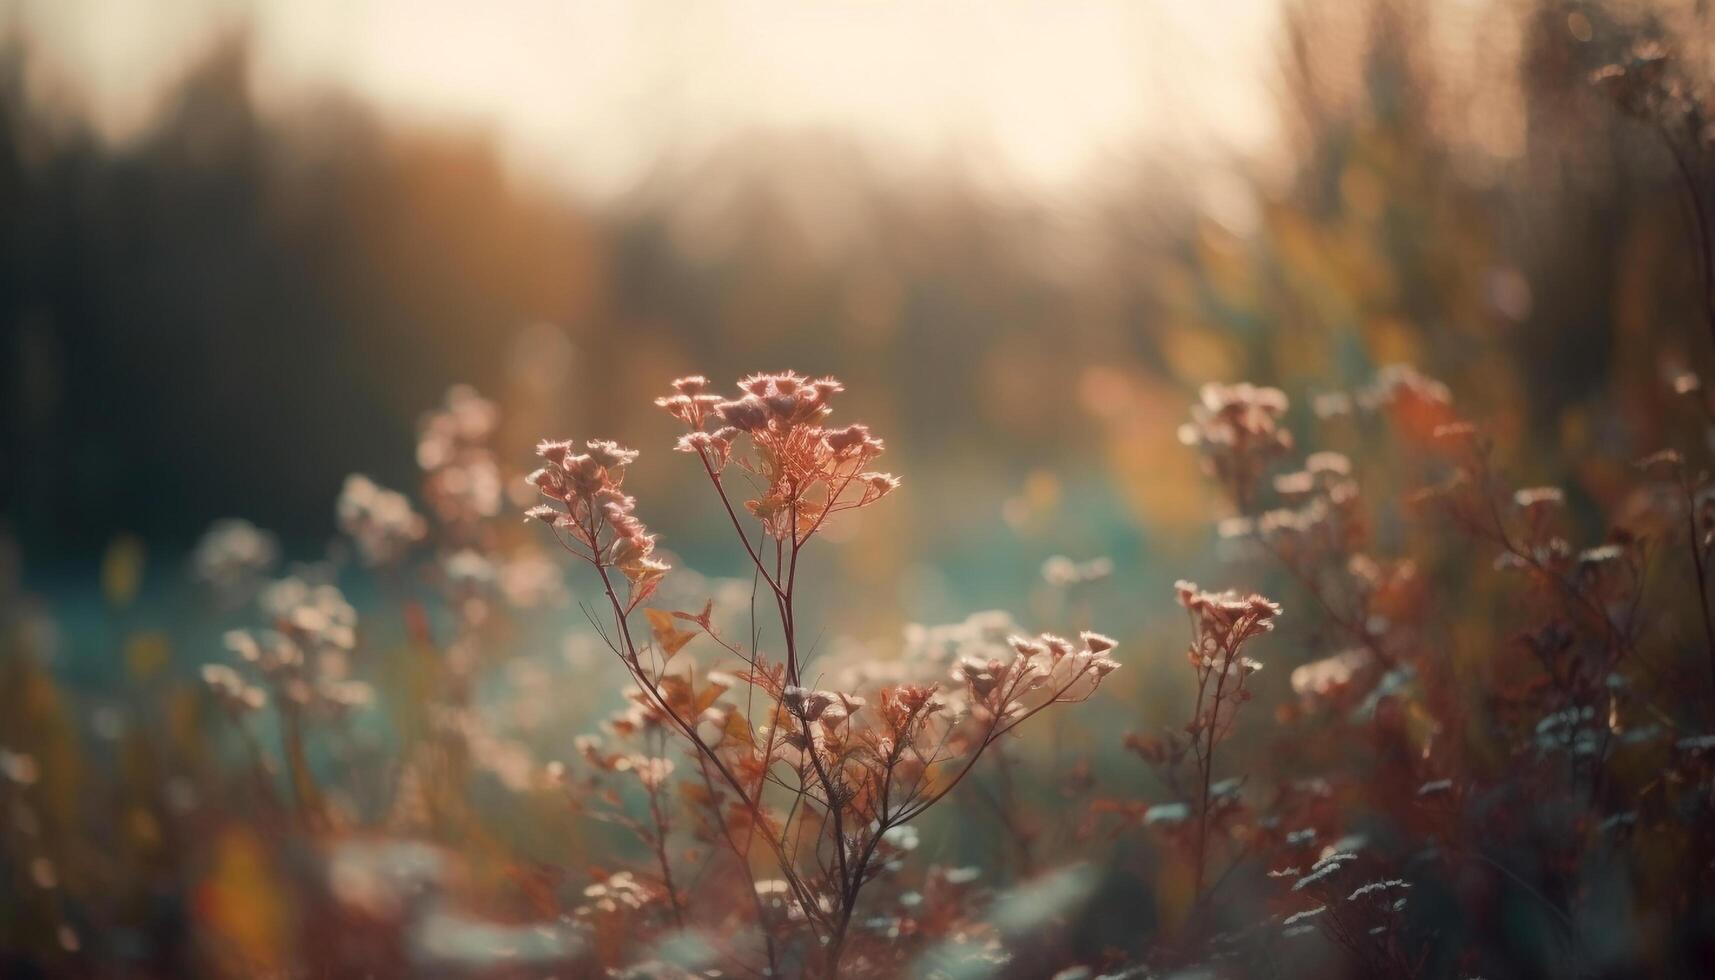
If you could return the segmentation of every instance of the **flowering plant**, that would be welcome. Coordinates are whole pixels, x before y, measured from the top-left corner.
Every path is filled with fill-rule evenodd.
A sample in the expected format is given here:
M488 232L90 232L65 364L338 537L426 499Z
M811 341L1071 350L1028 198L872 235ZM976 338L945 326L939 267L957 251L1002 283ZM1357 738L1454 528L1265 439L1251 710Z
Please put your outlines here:
M593 741L584 743L584 758L596 772L624 772L635 778L649 799L650 819L632 825L656 855L656 879L642 891L669 909L675 926L734 907L703 887L700 902L675 882L668 840L672 828L663 787L682 768L688 775L685 794L707 841L728 852L732 887L748 893L766 966L772 975L790 967L834 977L843 969L874 970L889 957L883 942L854 943L854 917L865 887L897 865L911 822L952 793L996 742L1051 705L1084 701L1117 666L1112 638L1086 631L1074 642L1051 634L1012 637L1006 656L958 659L941 682L886 684L861 691L812 686L797 605L801 554L830 520L876 503L899 487L898 478L869 468L885 448L861 423L836 428L826 423L841 383L786 373L747 376L735 398L715 394L704 377L681 377L657 404L686 426L676 449L695 457L778 616L782 650L777 654L729 640L713 624L710 614L644 607L670 570L622 484L637 452L604 440L543 442L537 449L545 464L528 478L547 501L530 509L567 551L594 569L608 604L602 635L631 678L630 709L609 730L632 744L629 752L613 752ZM725 662L704 670L677 655L698 637L707 637ZM607 908L612 881L593 896ZM670 743L683 753L683 767L666 752ZM648 631L633 628L639 608Z

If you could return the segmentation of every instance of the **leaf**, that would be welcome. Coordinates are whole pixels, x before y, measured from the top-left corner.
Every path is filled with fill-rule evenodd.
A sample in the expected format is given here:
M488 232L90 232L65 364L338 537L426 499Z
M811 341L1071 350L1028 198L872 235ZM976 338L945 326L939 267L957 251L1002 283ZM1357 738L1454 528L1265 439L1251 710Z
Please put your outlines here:
M701 612L696 614L680 611L673 612L672 616L685 621L694 622L706 630L710 628L712 609L712 598L707 600Z
M652 608L643 610L649 621L655 642L662 652L664 659L669 659L696 637L697 633L678 629L675 622L676 613Z
M706 710L713 705L718 698L729 689L727 685L711 681L698 695L692 706L692 713L699 716Z
M692 693L689 681L683 676L676 674L667 674L661 678L658 685L661 693L665 700L677 710L683 710L688 707L692 699Z
M657 576L634 582L628 596L629 608L634 608L639 604L649 599L659 586L661 579Z
M746 745L754 745L754 739L751 725L741 712L735 710L728 713L724 721L724 737Z

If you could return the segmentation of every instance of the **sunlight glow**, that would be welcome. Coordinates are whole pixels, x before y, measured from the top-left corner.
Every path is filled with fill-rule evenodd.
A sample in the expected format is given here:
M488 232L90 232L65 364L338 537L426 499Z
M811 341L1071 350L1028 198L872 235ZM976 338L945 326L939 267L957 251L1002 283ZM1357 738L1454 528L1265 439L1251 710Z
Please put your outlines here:
M1273 125L1266 80L1274 0L1218 0L1193 6L1164 2L765 3L645 4L511 0L472 18L469 5L445 0L374 0L359 4L320 0L177 0L102 2L23 0L21 18L48 63L37 86L89 104L109 135L121 138L146 124L159 90L223 32L250 28L257 94L278 105L331 85L346 87L407 119L490 127L524 169L584 190L622 190L640 178L664 153L693 154L750 131L816 131L851 138L886 164L954 163L969 171L1059 186L1085 178L1092 168L1143 143L1164 141L1250 151L1270 141Z

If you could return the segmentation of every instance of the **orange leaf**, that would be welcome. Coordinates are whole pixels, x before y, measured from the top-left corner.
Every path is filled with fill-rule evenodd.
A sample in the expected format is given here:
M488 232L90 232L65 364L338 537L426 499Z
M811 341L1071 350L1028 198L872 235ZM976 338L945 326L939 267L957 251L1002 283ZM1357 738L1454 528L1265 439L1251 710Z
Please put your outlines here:
M741 712L735 710L728 713L724 721L723 737L748 745L754 745L753 733L750 724Z
M676 613L651 608L643 610L651 625L651 630L657 645L663 653L664 658L669 659L698 635L693 632L678 629L675 624Z
M710 682L698 695L692 707L693 714L699 715L715 703L715 702L727 689L727 685Z
M712 599L708 599L701 612L696 614L680 611L672 612L673 616L683 620L696 623L705 629L709 628L711 620L712 606Z

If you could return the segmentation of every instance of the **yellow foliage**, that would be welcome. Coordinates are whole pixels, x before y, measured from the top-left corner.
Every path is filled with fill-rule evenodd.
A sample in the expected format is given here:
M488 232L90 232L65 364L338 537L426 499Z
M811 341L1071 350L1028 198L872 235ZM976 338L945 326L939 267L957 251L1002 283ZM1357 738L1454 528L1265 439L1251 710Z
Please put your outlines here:
M124 658L128 669L134 677L144 681L154 676L169 662L171 655L171 644L166 634L156 631L134 634L126 639L124 646Z
M145 560L145 548L140 538L130 534L123 534L113 538L104 555L101 568L101 579L103 595L113 607L122 608L130 604L136 597L141 585Z
M229 975L262 975L283 965L283 953L287 937L287 913L282 890L262 844L251 833L237 828L224 831L216 841L210 873L199 886L196 907L202 926L211 933L212 947L226 954Z

